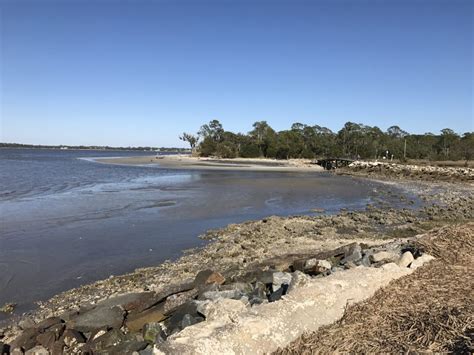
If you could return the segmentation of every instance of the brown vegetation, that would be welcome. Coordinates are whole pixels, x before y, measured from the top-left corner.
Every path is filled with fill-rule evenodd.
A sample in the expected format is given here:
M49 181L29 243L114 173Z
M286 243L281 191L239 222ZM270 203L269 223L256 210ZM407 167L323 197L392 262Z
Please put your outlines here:
M284 349L280 349L277 354L299 354L340 352L345 353L381 353L438 352L473 353L474 347L474 304L472 300L472 291L474 287L474 238L474 222L463 225L448 226L433 233L428 233L419 240L419 244L430 254L438 258L427 266L419 269L413 274L395 281L385 288L380 290L371 298L365 302L348 307L343 318L338 322L320 329L316 332L304 335Z

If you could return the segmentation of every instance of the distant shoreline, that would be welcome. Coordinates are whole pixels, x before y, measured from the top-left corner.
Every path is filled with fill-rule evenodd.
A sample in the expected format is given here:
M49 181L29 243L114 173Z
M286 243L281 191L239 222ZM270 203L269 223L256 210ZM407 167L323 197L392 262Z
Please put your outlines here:
M107 148L101 147L82 147L60 146L54 146L50 147L46 146L26 146L28 145L10 146L0 145L0 149L25 149L40 150L44 150L79 151L115 151L138 152L161 153L166 153L189 154L186 149L172 148L168 149L160 148L162 150L152 150L148 148L132 148L134 147L127 148L111 147Z
M237 158L231 159L209 158L200 158L182 154L174 155L152 156L127 157L117 158L102 158L92 159L96 162L108 164L127 165L156 165L164 168L181 169L206 170L223 170L246 171L264 171L287 172L321 172L325 170L320 166L313 163L308 159L298 159L282 160L259 158Z

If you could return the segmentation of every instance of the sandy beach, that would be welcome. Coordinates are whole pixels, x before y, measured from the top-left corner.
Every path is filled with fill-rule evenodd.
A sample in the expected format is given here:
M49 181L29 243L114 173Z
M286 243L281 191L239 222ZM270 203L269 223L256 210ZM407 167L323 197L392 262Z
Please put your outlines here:
M164 168L177 169L212 170L258 171L291 172L311 172L324 171L324 169L318 165L314 164L308 159L297 159L281 160L261 158L239 158L231 159L211 158L193 157L189 155L160 155L156 156L133 157L113 158L105 158L95 159L96 162L109 164L130 165L156 165Z

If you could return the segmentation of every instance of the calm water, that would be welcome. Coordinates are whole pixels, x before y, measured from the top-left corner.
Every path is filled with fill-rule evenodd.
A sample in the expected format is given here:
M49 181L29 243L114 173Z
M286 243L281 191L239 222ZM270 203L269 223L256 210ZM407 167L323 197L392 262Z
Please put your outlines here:
M178 257L183 249L198 246L204 243L196 237L208 229L222 226L231 223L273 215L310 214L313 208L325 208L329 213L344 208L354 209L363 208L377 196L376 189L383 188L375 183L343 177L336 177L323 173L285 173L170 170L158 167L122 166L101 164L79 158L149 154L137 152L70 151L13 149L0 149L0 303L15 302L20 304L20 310L30 308L33 301L47 298L58 292L116 274L128 272L138 267L155 265L165 260Z

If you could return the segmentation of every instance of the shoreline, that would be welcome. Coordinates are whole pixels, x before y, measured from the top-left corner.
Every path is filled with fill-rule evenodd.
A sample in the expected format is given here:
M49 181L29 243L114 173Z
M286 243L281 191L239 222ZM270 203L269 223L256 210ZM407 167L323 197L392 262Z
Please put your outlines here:
M205 158L193 157L188 155L172 154L168 155L148 156L140 157L94 158L90 160L100 163L109 164L136 166L156 166L164 168L175 169L206 170L246 171L303 172L321 172L325 171L321 166L311 163L310 159L299 159L281 160L261 158L235 158L231 159Z
M17 326L27 319L37 323L49 317L75 313L96 304L101 300L126 293L135 292L141 293L152 292L161 293L192 281L197 271L201 270L204 265L225 275L242 275L250 270L263 269L279 264L284 264L296 258L306 257L327 251L352 243L357 243L371 247L412 237L429 229L447 224L473 220L474 195L470 184L464 182L454 185L450 182L442 181L415 182L410 180L404 181L385 176L385 182L416 190L419 196L427 202L425 206L416 210L368 207L365 211L356 212L348 211L333 215L280 217L270 217L260 220L228 225L222 229L208 231L202 238L211 241L205 247L184 251L182 257L173 262L166 262L158 266L138 269L128 274L113 277L61 293L47 301L39 303L39 308L21 317L13 327L7 327L2 331L5 338L1 341L14 339L21 329ZM380 178L385 175L380 174L371 178ZM183 166L179 160L176 165ZM142 164L135 159L135 164Z

